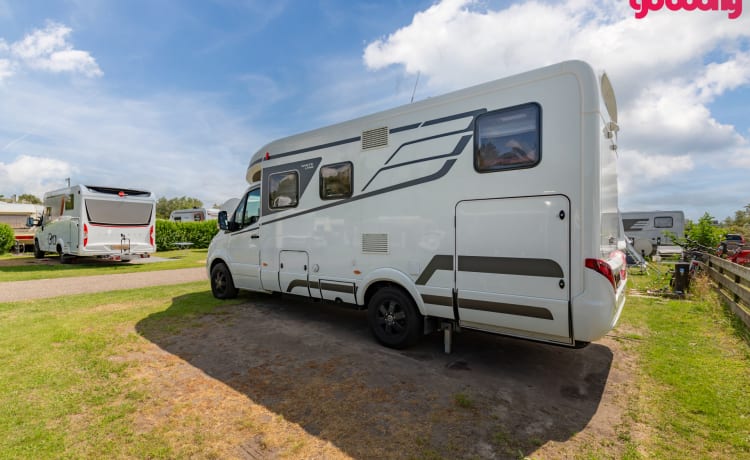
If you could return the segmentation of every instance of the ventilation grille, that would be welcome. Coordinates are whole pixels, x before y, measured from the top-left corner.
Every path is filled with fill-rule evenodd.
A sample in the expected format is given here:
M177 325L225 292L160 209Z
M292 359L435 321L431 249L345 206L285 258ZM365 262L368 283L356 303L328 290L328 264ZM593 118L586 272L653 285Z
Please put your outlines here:
M380 234L362 234L362 253L381 254L388 254L389 250L388 243L388 234L378 233Z
M363 132L361 137L362 145L362 150L364 150L376 148L383 147L388 145L388 127L382 127Z

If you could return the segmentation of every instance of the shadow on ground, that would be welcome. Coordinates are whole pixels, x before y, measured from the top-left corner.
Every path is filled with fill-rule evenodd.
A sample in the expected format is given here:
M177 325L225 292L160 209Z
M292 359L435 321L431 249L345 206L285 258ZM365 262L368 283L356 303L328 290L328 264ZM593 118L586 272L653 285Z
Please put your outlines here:
M242 293L242 304L222 306L210 313L193 316L191 327L174 328L174 323L202 293L178 297L167 310L149 316L138 323L136 329L145 338L291 422L296 423L313 436L328 441L353 458L516 458L530 454L547 441L565 441L586 427L599 406L614 356L608 347L597 344L576 350L467 331L454 336L454 352L445 356L440 334L425 337L417 346L405 351L395 351L376 345L367 328L365 312L337 306Z

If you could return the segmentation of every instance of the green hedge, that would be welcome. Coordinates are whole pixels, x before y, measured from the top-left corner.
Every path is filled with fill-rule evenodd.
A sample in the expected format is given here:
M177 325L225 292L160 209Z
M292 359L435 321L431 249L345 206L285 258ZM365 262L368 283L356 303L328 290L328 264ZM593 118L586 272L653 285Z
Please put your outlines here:
M8 224L0 223L0 254L4 254L8 252L14 245L15 237L13 229Z
M202 222L182 222L178 223L167 220L156 219L156 234L155 236L157 251L163 251L177 249L172 243L181 242L193 242L192 248L207 248L213 237L218 231L218 224L216 220L210 220Z

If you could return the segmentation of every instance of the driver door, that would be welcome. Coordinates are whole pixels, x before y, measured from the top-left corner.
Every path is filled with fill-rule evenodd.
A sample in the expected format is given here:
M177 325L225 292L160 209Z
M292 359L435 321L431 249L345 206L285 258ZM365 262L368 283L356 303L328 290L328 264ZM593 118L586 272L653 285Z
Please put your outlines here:
M259 252L260 230L259 221L260 201L260 188L253 188L245 195L236 209L231 221L236 229L229 235L229 249L228 253L230 269L236 287L249 290L261 290L260 275L260 256Z

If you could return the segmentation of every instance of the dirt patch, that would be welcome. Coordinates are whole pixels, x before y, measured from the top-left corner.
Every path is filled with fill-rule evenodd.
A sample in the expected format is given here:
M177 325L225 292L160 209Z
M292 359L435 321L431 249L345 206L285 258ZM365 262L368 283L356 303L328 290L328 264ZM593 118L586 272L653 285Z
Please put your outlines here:
M517 458L522 455L543 458L571 458L582 452L593 452L598 457L622 457L630 430L624 415L632 390L633 360L625 345L609 337L580 351L466 331L454 337L454 354L444 355L440 335L427 336L416 347L402 352L382 348L370 337L364 312L337 307L248 294L246 303L188 320L177 320L167 312L152 315L137 324L136 331L148 340L138 350L119 358L131 363L132 377L147 397L139 409L136 424L140 432L166 435L180 456L190 455L244 458Z

